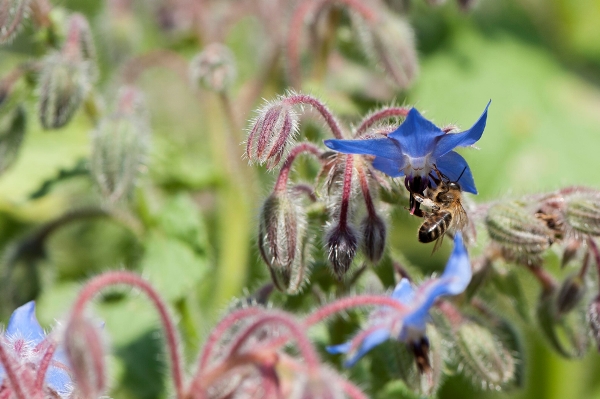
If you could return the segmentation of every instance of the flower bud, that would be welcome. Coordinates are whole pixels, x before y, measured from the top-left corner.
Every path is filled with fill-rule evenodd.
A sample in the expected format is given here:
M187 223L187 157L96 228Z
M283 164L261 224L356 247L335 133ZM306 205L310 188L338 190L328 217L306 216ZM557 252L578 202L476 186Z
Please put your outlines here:
M92 174L104 197L113 203L123 198L127 198L132 193L147 156L149 144L150 130L148 117L141 92L132 87L125 87L121 89L115 111L107 117L102 119L92 135L92 150L90 164Z
M600 236L600 198L592 198L588 199L580 198L576 198L568 201L566 209L566 221L571 227L577 231L585 234L589 234L593 236Z
M41 73L38 84L39 95L38 106L40 121L44 129L56 129L66 125L79 107L87 94L91 81L89 63L81 60L73 60L61 53L52 53L44 59Z
M301 206L295 202L294 197L287 194L274 192L266 200L261 211L260 218L258 244L262 258L268 266L275 286L282 291L293 294L297 292L306 278L304 252L307 219L306 215Z
M558 292L556 303L559 314L569 313L581 300L585 296L586 288L583 280L579 275L575 275L566 278Z
M326 233L326 244L328 251L328 258L333 267L333 270L337 277L340 281L349 269L355 256L358 245L358 235L354 227L346 223L344 224L338 223Z
M266 164L268 169L272 169L277 166L288 149L293 145L295 137L298 131L298 114L293 110L292 106L281 100L274 103L269 103L260 109L251 129L247 141L246 155L251 162L256 162L260 164Z
M229 48L219 43L212 43L205 47L204 50L195 56L190 63L190 76L192 84L217 92L223 92L229 88L235 80L237 74L234 55Z
M298 373L293 373L291 377L291 381L284 381L284 388L287 382L291 385L291 393L285 396L291 399L341 399L345 398L344 391L331 371L323 367L316 373L310 373L307 375L298 375Z
M491 239L510 251L518 254L533 255L538 255L547 249L551 244L553 240L553 236L552 232L545 223L528 212L521 206L517 203L502 203L491 207L488 212L485 221L488 232Z
M104 353L104 346L100 329L90 320L80 317L69 322L65 332L64 347L72 370L76 388L76 393L75 397L87 399L87 398L94 399L100 397L104 392L106 388L106 379Z
M0 6L0 44L6 43L12 40L22 25L22 21L27 15L29 4L29 0L3 0Z
M385 223L378 215L374 214L375 215L367 215L361 224L362 247L365 255L373 264L377 264L380 260L385 250L386 234L386 227Z
M515 375L516 367L515 360L510 353L496 337L486 328L473 322L465 322L460 325L456 331L456 349L460 359L460 363L463 367L464 372L476 381L481 382L481 386L496 390L512 380Z

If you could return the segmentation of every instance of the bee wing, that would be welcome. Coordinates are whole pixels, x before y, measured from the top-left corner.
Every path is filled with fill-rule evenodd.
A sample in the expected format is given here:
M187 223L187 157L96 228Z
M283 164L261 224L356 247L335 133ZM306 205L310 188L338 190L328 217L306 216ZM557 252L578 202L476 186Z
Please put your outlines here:
M432 253L432 254L434 253L441 247L445 234L442 234L436 241L433 248Z
M453 218L454 222L454 226L453 226L456 231L462 231L467 225L469 221L468 218L467 214L463 207L461 203L459 202L456 206L456 207Z

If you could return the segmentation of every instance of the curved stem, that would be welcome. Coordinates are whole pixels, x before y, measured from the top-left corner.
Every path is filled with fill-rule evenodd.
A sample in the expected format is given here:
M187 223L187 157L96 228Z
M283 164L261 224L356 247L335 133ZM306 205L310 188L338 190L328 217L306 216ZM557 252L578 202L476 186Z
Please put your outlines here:
M342 130L340 125L331 112L324 104L314 97L309 95L303 94L297 94L293 93L283 99L283 102L289 105L305 104L311 106L317 110L321 115L324 119L328 126L332 132L333 136L338 139L343 139L344 137Z
M299 48L299 43L302 36L302 28L306 17L313 8L314 3L310 1L302 1L293 14L291 19L286 42L286 55L290 85L297 88L301 86L301 74Z
M10 356L7 352L4 343L4 339L0 339L0 364L2 364L11 386L17 399L28 399L29 395L26 394L25 387L22 386L21 381L18 377L14 366L16 362L12 360Z
M359 137L365 133L372 126L379 121L390 118L395 117L406 117L411 108L407 107L388 107L390 108L385 108L370 114L365 118L355 130L354 137Z
M34 387L34 391L42 391L45 377L48 370L57 347L57 342L51 339L47 339L49 342L48 346L43 356L38 369Z
M320 156L322 151L316 146L313 144L308 142L304 142L294 147L286 159L280 170L279 175L274 188L274 191L281 193L287 190L287 184L291 167L297 156L303 153L310 153L318 157Z
M90 280L82 289L76 301L70 316L71 320L81 317L88 302L98 293L103 289L113 285L123 284L137 288L144 292L152 302L159 313L160 318L165 332L168 352L171 364L173 382L175 387L177 398L184 398L184 393L182 364L182 360L179 351L179 342L177 330L170 316L166 305L156 290L146 281L134 273L122 271L115 271L102 274Z
M332 315L351 308L370 306L389 306L400 312L406 312L408 308L396 300L390 297L373 295L358 295L358 296L343 298L323 306L304 319L304 324L309 327L331 316Z
M376 211L370 191L369 184L364 168L363 164L359 164L361 165L357 165L357 172L359 177L359 181L368 214L371 218L372 217L376 216Z

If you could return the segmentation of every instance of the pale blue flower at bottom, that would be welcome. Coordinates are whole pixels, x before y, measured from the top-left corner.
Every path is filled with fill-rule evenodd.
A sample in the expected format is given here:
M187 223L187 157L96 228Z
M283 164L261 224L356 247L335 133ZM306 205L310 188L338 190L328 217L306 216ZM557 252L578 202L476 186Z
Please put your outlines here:
M426 324L429 320L429 310L440 296L460 294L465 290L471 280L472 274L469 258L461 234L457 233L454 239L454 248L443 274L438 278L429 279L414 290L408 279L402 279L390 296L408 308L403 312L390 307L383 307L375 309L371 314L365 331L350 341L342 344L326 347L327 351L332 354L339 354L343 353L349 355L344 365L349 368L373 348L391 338L406 343L418 343L425 335Z

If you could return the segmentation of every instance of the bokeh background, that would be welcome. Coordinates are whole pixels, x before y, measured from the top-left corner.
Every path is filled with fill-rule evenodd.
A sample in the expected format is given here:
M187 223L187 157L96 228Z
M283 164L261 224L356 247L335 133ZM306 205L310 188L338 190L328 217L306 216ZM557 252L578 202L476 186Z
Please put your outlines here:
M190 363L207 333L235 296L240 299L269 280L254 243L258 211L276 176L243 160L243 142L251 110L286 90L284 61L277 62L272 70L263 70L264 49L269 39L255 15L236 19L220 38L234 52L238 73L230 106L237 117L232 124L221 96L212 92L191 90L186 77L166 68L149 68L136 82L146 96L152 127L152 152L131 207L133 215L108 216L92 212L102 203L86 168L93 121L81 110L68 126L58 131L43 131L36 117L35 92L29 94L27 132L17 162L0 177L0 247L4 253L3 278L3 321L17 303L36 297L41 324L50 327L65 314L83 280L108 269L132 269L152 281L176 311ZM466 13L454 1L432 6L421 0L391 1L389 5L401 11L413 28L421 69L413 86L403 91L364 76L384 74L360 59L350 66L335 63L335 53L352 46L351 25L341 17L335 39L332 60L324 70L308 73L301 89L322 98L345 123L353 123L373 107L391 103L414 105L438 125L454 124L467 129L476 119L491 98L488 125L477 149L461 151L471 166L480 194L472 201L481 202L552 190L569 185L600 186L600 0L480 0ZM185 16L168 14L157 1L126 2L129 12L110 13L117 3L92 0L56 0L56 7L85 13L93 29L101 75L96 91L109 108L127 60L156 49L170 49L189 61L210 39L185 30ZM117 290L100 298L96 310L105 323L114 355L110 359L113 398L165 398L168 392L157 317L141 297ZM584 359L566 360L553 353L536 329L533 317L529 322L519 321L528 355L523 359L527 375L522 389L499 393L478 390L465 376L450 377L440 391L440 398L600 398L600 357L593 349ZM448 247L431 257L431 249L417 244L414 236L419 223L405 215L402 203L391 214L390 250L412 264L439 271L447 259ZM42 55L33 26L27 23L12 45L0 47L0 73L4 75L19 63ZM236 103L255 76L266 76L267 81L255 103ZM29 248L22 249L39 231L71 211L76 215ZM319 139L327 137L320 124L302 120L309 134ZM533 308L539 289L527 275L523 276ZM218 0L222 8L235 7L235 1ZM286 303L280 294L273 301Z

